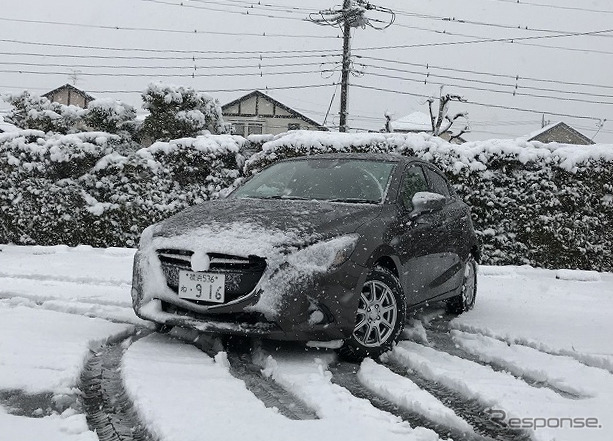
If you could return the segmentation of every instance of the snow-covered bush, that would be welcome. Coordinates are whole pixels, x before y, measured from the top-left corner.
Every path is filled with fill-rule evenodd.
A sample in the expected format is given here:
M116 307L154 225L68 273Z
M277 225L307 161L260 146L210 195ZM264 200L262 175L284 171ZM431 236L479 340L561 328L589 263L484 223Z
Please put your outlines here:
M264 144L261 152L254 155L246 162L245 175L252 175L270 163L284 158L322 153L351 152L392 153L417 157L433 163L443 170L458 193L472 208L474 225L482 243L484 264L529 264L542 267L591 269L613 271L613 145L573 146L535 143L518 140L493 140L453 145L439 138L424 134L342 134L326 132L290 132Z
M142 126L142 134L153 141L167 141L187 137L192 137L203 134L207 131L214 134L228 133L228 126L224 123L220 102L208 94L196 91L188 87L168 85L159 83L151 83L142 95L143 108L150 112Z
M186 207L216 196L219 192L233 184L240 175L243 164L242 150L246 141L242 138L226 135L210 135L155 144L148 148L131 153L120 136L100 133L82 133L70 135L47 135L39 131L22 131L0 136L0 242L48 245L54 244L106 246L134 246L145 227Z
M65 134L78 132L84 129L83 117L87 110L73 105L68 106L55 102L53 102L44 97L33 95L26 91L18 94L10 94L2 96L4 100L13 106L7 115L6 120L18 127L24 129L29 129L40 130L44 132L53 132Z
M134 107L117 100L111 99L97 99L89 103L87 107L87 111L84 117L85 122L90 130L117 134L127 138L131 138L137 130L136 115L136 111Z
M259 145L237 136L207 135L158 143L134 152L123 137L103 133L49 134L34 130L0 134L0 242L108 246L134 246L143 228L186 207L214 197L224 192L243 176L255 173L276 160L297 156L333 152L374 152L413 155L435 164L444 171L460 196L472 207L474 224L483 246L484 264L525 264L553 268L571 268L613 271L613 145L575 146L496 140L453 145L441 139L424 134L342 134L326 132L291 131ZM254 150L260 150L243 165L243 152Z

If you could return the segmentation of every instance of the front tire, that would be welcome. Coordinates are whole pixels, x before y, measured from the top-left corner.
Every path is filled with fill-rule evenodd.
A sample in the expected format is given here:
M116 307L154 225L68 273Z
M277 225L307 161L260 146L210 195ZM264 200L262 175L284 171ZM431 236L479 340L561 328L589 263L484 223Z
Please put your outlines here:
M390 271L381 267L376 267L370 273L362 289L356 313L356 323L351 337L344 341L343 345L338 351L339 355L344 359L351 361L359 361L367 357L375 358L391 349L399 337L403 329L406 316L406 301L398 278Z
M447 310L449 313L458 315L464 312L471 310L474 306L476 300L477 288L477 264L474 258L471 256L466 263L465 268L463 281L460 294L447 300Z

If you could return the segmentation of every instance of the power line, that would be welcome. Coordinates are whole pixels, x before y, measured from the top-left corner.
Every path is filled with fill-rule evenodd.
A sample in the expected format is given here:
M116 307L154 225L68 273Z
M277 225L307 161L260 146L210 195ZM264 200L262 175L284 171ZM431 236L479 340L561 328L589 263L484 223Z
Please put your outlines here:
M238 37L239 36L265 37L282 38L299 38L303 39L307 38L330 39L330 36L285 34L257 33L212 31L195 29L193 30L168 29L162 28L130 27L74 23L54 21L49 21L29 19L21 19L0 17L0 21L45 25L64 26L92 29L93 28L106 30L123 31L143 31L147 32L170 33L197 35L201 34L208 35L214 35Z
M312 70L308 71L289 71L275 72L231 73L195 73L195 72L187 74L167 74L127 73L122 73L121 77L135 77L166 78L182 78L189 77L193 78L208 77L252 76L287 75L309 74L320 73L320 70ZM17 70L9 70L5 69L0 71L0 73L19 74L50 75L69 75L73 72L59 72L39 71ZM119 74L115 72L80 72L79 75L88 76L116 76Z
M465 103L483 107L496 108L515 111L538 114L540 115L544 114L563 117L600 121L603 118L581 115L574 115L570 114L539 110L521 108L517 107L500 105L488 103L483 103L471 100L466 100ZM368 90L372 90L384 92L394 93L422 98L430 98L427 95L419 94L397 90L388 89L379 87L370 86L359 84L354 84L355 87Z
M284 19L291 20L306 21L304 18L300 19L295 17L279 16L265 13L249 12L247 8L245 11L233 11L225 9L220 9L208 6L200 6L182 3L177 3L161 0L141 0L142 2L146 2L184 8L189 8L203 10L248 16L264 17L274 19ZM198 3L210 3L218 6L220 2L207 2L201 1ZM246 8L239 6L226 5L228 6L242 9Z
M512 89L511 93L514 95L521 95L537 97L548 97L546 96L521 93L521 89L543 92L548 92L586 97L603 98L611 98L611 94L601 94L585 92L581 91L556 89L544 87L534 87L526 85L520 85L519 81L524 79L517 76L512 78L516 83L511 84L479 79L454 77L449 75L441 75L427 71L423 72L418 72L405 69L399 69L387 66L365 65L363 66L381 70L399 72L406 74L418 75L420 78L415 79L377 73L367 73L377 76L383 76L394 79L398 79L428 84L433 84L442 85L430 79L433 78L439 78L465 82L498 86L507 87ZM472 88L478 90L495 91L490 89L486 89L456 84L456 87ZM584 100L567 97L559 97L562 99L583 102ZM443 85L454 85L447 83L442 83ZM593 101L584 101L591 103ZM604 103L608 105L613 103Z
M205 55L217 54L221 55L226 54L252 54L258 56L262 54L299 54L297 53L313 54L320 53L324 55L327 53L340 55L339 51L335 49L318 49L296 50L267 50L263 51L253 50L244 50L240 51L230 50L201 50L179 49L172 49L168 48L162 49L136 48L114 47L68 44L41 42L36 42L13 39L0 39L0 42L17 43L15 44L31 45L49 47L67 48L108 51L125 51L134 52L157 53L198 54L207 54ZM61 54L56 56L63 56Z
M309 84L285 86L266 87L262 90L289 90L306 89L327 87L336 86L341 83L336 82L324 84ZM89 93L106 93L113 94L136 93L144 93L145 88L141 89L135 90L88 90ZM206 91L210 93L223 93L246 92L252 92L255 88L236 88L232 89L207 89ZM31 89L36 90L48 90L41 88L27 88L4 85L0 87L22 90L27 90Z
M515 25L508 25L497 23L458 18L451 16L441 16L409 12L396 10L397 14L403 16L409 16L414 18L423 19L453 23L495 28L523 31L540 32L558 34L573 34L578 31L572 31L553 29L547 29L525 26ZM598 34L597 36L612 38L613 35L602 35Z
M373 47L366 47L353 49L358 51L373 50L395 49L408 48L429 47L457 45L485 43L502 42L512 42L532 40L537 40L572 37L576 36L591 35L613 32L613 29L607 29L603 30L591 31L572 33L567 33L552 35L519 37L515 38L506 37L498 38L488 38L450 42L426 43L422 43Z
M557 5L546 4L530 2L526 2L525 0L508 0L487 0L492 1L504 3L508 3L525 6L530 6L548 8L554 9L576 11L598 13L613 14L613 10L606 10L586 8L576 7L572 7Z
M564 46L546 45L535 43L528 43L520 41L511 41L511 37L507 37L510 39L503 42L506 43L513 43L518 45L544 48L549 49L557 49L566 51L579 52L594 53L611 55L613 52L609 51L586 48L573 48ZM395 26L410 29L447 36L454 36L478 39L484 38L481 36L463 33L453 32L445 30L441 30L421 27L412 25L407 25L396 22Z
M467 85L461 85L445 82L428 81L429 84L441 86L447 86L480 91L516 96L523 96L537 98L571 101L592 104L613 105L613 102L587 100L579 98L567 97L558 97L528 93L519 92L513 85L509 85L499 84L510 88L513 90L506 91L483 87ZM380 73L369 73L371 75L384 78L395 79L417 83L424 83L424 80L416 79ZM471 80L456 79L462 81L469 81Z
M598 88L613 89L613 85L604 85L592 83L575 82L547 79L543 79L532 77L506 74L502 74L489 72L455 68L446 66L441 66L419 63L413 63L404 61L394 60L376 57L362 56L357 55L357 58L373 60L374 61L378 61L418 67L423 67L427 69L438 69L447 71L451 71L481 75L518 80L528 80L537 82L554 83L577 86L584 86Z
M279 67L293 67L316 66L321 66L321 62L282 63L270 64L261 63L257 64L239 65L185 65L179 66L141 65L113 65L109 64L105 65L79 64L45 63L19 62L0 61L0 65L17 66L42 67L64 67L71 68L110 69L141 69L148 70L152 69L167 70L191 70L195 71L199 70L220 69L257 69Z

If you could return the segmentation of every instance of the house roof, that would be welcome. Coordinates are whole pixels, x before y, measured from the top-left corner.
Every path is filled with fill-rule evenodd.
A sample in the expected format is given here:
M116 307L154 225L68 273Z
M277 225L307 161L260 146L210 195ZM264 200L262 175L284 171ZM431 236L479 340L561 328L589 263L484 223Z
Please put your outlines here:
M261 97L271 102L275 105L281 108L293 116L319 128L321 130L329 130L327 128L316 121L297 111L284 104L268 95L258 90L255 90L222 106L222 111L224 111L228 108L233 106L241 102L249 99L255 96Z
M582 141L583 144L594 144L594 142L589 138L576 130L564 122L560 121L560 122L553 123L546 126L537 131L533 132L528 135L528 141L539 141L547 136L551 132L555 129L560 130L566 134L577 139ZM562 139L558 142L564 142Z
M415 112L398 119L391 122L391 126L392 130L396 131L419 132L432 132L432 125L431 121L430 116L422 112Z
M95 97L79 89L74 86L69 84L65 84L42 95L44 97L48 98L53 95L57 92L64 90L69 90L80 95L86 99L86 100L91 101L95 100Z

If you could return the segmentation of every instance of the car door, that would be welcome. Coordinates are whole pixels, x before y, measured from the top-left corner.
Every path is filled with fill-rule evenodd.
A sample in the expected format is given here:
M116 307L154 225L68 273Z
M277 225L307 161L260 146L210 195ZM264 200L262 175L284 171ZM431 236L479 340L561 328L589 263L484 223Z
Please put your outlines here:
M462 242L462 236L464 228L460 227L466 219L467 213L465 204L457 197L442 174L432 166L425 164L424 169L428 182L429 191L446 196L446 203L442 210L432 214L435 227L436 239L432 244L431 253L433 259L430 263L435 270L433 276L429 281L428 289L430 298L440 297L456 289L462 281L463 263L459 253Z
M399 204L398 227L393 241L401 266L400 277L409 305L415 305L423 302L437 295L435 282L441 278L445 269L441 256L445 251L445 238L442 234L445 228L442 216L438 213L424 213L416 217L413 212L412 199L416 192L432 191L423 168L420 164L411 164L406 169L402 179L399 195L398 206Z

